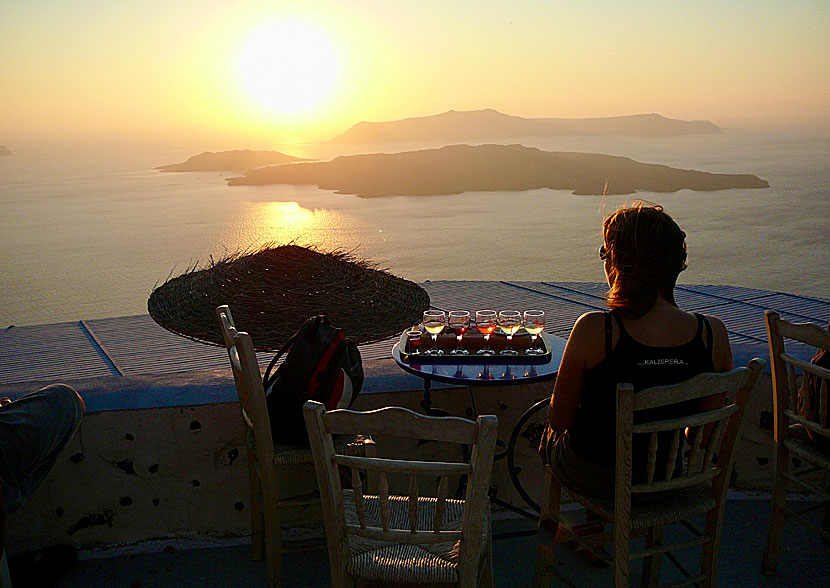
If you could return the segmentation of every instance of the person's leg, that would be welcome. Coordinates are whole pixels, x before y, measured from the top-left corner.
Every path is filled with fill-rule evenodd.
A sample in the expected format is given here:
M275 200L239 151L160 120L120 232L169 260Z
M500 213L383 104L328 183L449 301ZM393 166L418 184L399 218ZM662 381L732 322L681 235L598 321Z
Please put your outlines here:
M7 512L12 512L21 506L34 492L42 482L80 425L84 409L83 401L74 389L62 384L54 384L0 407L0 481Z

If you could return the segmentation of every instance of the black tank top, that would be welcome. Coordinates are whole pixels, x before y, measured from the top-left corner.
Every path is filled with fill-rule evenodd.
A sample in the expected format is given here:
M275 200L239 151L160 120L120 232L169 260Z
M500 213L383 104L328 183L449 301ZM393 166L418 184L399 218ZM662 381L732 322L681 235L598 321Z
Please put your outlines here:
M570 447L579 457L600 465L613 465L615 457L615 442L616 384L623 382L631 383L636 391L654 386L677 383L700 373L714 371L711 327L704 316L695 313L699 327L694 338L687 343L674 347L653 347L639 343L628 334L618 316L608 311L605 315L605 358L597 366L585 372L585 386L572 427L568 429ZM697 410L697 400L637 412L634 416L634 423L681 417ZM639 441L648 442L634 437L634 463L635 479L639 478L640 462L644 461L645 449ZM620 330L620 337L613 350L611 325L612 315Z

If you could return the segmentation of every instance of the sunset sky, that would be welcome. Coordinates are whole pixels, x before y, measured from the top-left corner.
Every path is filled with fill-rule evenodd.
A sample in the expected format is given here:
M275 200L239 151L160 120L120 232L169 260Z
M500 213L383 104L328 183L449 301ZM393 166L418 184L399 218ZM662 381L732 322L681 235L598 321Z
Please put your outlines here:
M485 107L524 117L597 117L653 112L680 119L707 119L723 127L830 128L830 3L825 0L637 1L510 1L383 0L225 1L4 0L0 6L0 145L33 140L122 137L258 148L280 143L325 140L361 120L379 121Z

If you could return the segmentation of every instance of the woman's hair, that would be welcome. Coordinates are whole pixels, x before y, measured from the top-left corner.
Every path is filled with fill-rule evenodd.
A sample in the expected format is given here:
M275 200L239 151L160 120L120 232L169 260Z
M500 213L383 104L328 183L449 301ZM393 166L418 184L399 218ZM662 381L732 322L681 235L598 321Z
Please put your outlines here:
M606 268L611 286L607 296L607 306L633 318L641 316L651 309L660 293L668 302L676 305L673 292L677 277L686 267L686 253L685 234L671 217L658 205L651 205L638 201L613 213L604 220L603 228Z

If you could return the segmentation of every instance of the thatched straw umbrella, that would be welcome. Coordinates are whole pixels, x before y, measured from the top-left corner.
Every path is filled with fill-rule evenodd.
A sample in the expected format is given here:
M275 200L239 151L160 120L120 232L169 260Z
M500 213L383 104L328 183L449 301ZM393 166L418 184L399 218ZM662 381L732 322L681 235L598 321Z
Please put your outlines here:
M193 266L180 276L169 279L151 293L148 303L149 314L161 327L185 337L211 344L224 345L215 314L215 307L224 304L230 305L237 328L250 334L258 350L273 350L278 348L310 317L316 314L326 314L333 325L342 329L347 337L359 344L385 339L420 321L424 310L429 308L429 297L425 290L413 282L394 276L344 252L320 252L305 247L289 244L229 256L201 267Z

